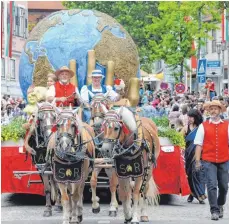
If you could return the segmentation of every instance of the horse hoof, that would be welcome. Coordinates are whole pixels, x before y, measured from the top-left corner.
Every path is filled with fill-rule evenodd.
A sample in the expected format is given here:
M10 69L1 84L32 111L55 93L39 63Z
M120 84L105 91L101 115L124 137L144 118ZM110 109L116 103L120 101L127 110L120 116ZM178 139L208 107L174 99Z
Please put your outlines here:
M130 224L132 219L132 216L131 218L127 220L128 219L125 219L124 224Z
M95 209L93 208L92 207L92 211L94 214L98 214L100 211L100 207L99 207Z
M73 220L75 221L70 221L69 224L79 224L78 220Z
M45 210L43 214L43 217L48 217L52 216L52 211L50 210Z
M81 215L77 217L79 218L78 219L79 223L81 223L83 219L83 216Z
M148 216L141 216L141 222L149 222Z
M68 221L63 221L63 223L61 224L70 224L70 222Z
M55 211L59 213L63 211L63 207L61 205L58 205L54 206L54 211Z
M109 211L109 216L112 217L116 217L117 215L117 211Z

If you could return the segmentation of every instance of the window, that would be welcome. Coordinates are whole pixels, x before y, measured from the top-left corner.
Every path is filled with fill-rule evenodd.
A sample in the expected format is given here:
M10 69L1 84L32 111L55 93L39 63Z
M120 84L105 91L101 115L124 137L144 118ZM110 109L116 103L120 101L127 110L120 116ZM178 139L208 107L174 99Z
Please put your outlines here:
M162 61L160 60L156 62L156 70L160 70L162 67Z
M224 79L228 79L228 69L224 69Z
M1 78L4 79L5 79L5 58L1 58Z
M212 39L213 37L212 44L212 53L215 53L216 51L216 30L212 30Z
M13 33L15 36L19 36L25 38L27 38L28 30L28 15L27 11L23 8L19 7L14 7L14 13L15 17L14 22L14 28Z
M16 79L15 70L15 60L14 59L10 59L10 78L11 80L15 80Z
M19 8L19 35L20 37L24 37L24 28L25 30L24 15L25 14L24 11L26 11L22 8Z

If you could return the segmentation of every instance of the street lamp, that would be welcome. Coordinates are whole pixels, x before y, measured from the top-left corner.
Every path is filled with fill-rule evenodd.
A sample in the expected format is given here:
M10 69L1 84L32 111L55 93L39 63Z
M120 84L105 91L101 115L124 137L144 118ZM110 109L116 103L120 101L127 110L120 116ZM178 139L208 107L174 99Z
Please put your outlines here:
M216 51L218 55L218 59L220 62L220 57L222 44L220 43L216 43ZM219 90L218 95L222 95L219 93L221 92L220 89L221 89L220 86L220 77L222 73L222 71L219 72L221 73L218 77L218 92Z
M227 48L226 43L225 41L221 42L220 42L216 44L216 50L218 55L218 59L221 63L221 65L220 76L218 77L219 95L221 92L220 83L220 79L224 79L224 52L226 49ZM222 62L220 59L220 55L222 51Z
M221 45L222 57L222 76L224 80L224 52L226 49L226 43L224 40Z
M216 51L218 55L218 60L220 60L221 48L221 43L217 43L216 46Z

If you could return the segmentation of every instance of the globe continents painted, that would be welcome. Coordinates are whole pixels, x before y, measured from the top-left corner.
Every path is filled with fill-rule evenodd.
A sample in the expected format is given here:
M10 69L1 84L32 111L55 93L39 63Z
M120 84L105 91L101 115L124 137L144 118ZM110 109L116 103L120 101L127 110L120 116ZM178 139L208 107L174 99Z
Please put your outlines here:
M76 9L72 10L64 10L53 13L39 22L30 34L23 51L20 59L19 74L19 78L20 84L24 97L26 97L28 88L32 83L36 86L46 86L47 76L48 72L54 72L62 66L69 66L69 61L75 58L77 65L77 70L76 72L79 88L86 84L87 76L87 60L88 50L95 50L96 69L101 69L106 76L106 68L108 61L113 61L115 66L115 72L127 85L130 78L138 76L139 70L139 63L137 49L131 37L117 21L106 14L97 11L87 10L81 10Z

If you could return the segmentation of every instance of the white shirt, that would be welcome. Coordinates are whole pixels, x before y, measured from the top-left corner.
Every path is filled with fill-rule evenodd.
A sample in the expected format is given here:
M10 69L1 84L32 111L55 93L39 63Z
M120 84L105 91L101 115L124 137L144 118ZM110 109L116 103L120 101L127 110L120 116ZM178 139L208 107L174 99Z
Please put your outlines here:
M111 86L106 86L107 93L108 92L109 92L108 96L111 101L117 101L119 97L119 94L114 91ZM82 99L88 103L89 101L89 91L87 86L85 85L84 85L81 90L80 94ZM102 94L102 88L98 89L94 89L92 85L92 92L101 92Z
M202 146L203 144L204 139L204 135L205 133L203 124L200 124L197 131L194 141L195 146L196 145L198 145ZM219 121L215 122L212 121L210 117L209 122L210 123L217 124L225 122L221 119ZM229 125L228 127L228 140L229 138Z

